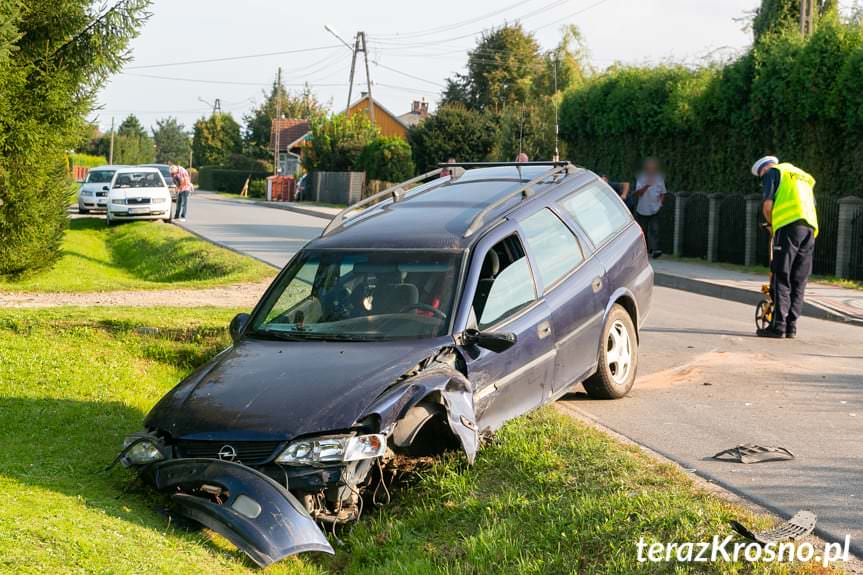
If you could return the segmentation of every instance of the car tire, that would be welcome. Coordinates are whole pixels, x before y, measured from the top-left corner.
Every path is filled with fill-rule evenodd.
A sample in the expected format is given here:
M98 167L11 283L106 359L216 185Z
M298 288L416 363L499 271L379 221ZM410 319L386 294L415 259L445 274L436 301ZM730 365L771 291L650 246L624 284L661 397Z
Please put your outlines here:
M589 396L598 399L616 399L624 397L631 389L637 373L638 355L638 346L636 330L629 314L622 306L615 304L608 315L602 334L598 365L596 373L583 382Z
M88 214L91 212L88 209L79 207L78 209L78 213L83 215L84 214Z

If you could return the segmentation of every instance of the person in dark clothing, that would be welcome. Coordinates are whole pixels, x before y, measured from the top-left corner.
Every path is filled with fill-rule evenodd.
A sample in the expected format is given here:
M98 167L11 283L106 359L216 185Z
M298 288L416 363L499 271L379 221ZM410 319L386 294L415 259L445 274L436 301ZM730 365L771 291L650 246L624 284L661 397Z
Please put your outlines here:
M629 198L630 186L629 182L610 181L606 175L602 175L601 179L607 183L628 206L630 203Z
M801 314L807 282L812 269L815 240L818 234L818 224L813 190L815 182L812 176L789 163L780 163L775 156L767 156L754 163L752 173L762 179L762 208L763 214L773 233L771 269L771 295L774 302L774 308L771 325L757 331L757 336L775 338L795 338L797 333L797 322Z

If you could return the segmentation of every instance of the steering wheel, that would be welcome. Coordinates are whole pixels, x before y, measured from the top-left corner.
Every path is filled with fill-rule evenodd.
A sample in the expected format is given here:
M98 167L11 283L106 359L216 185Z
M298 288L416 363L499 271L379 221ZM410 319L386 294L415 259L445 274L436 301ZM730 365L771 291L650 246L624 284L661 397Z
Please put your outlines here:
M404 313L413 310L417 310L426 311L431 313L435 316L443 320L447 320L447 314L439 309L427 304L421 303L417 303L415 304L411 304L401 309L399 313Z

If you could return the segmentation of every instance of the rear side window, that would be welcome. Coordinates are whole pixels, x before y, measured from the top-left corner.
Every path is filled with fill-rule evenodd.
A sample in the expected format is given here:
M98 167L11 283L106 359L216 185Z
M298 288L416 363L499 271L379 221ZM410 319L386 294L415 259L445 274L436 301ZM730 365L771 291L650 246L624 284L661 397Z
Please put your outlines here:
M525 219L521 224L526 236L526 242L533 256L540 276L546 289L573 270L583 261L584 257L577 239L569 228L553 213L548 209L544 209Z
M628 224L631 220L631 216L628 210L612 191L599 183L593 183L564 199L561 203L562 207L571 215L584 230L596 246L600 245Z

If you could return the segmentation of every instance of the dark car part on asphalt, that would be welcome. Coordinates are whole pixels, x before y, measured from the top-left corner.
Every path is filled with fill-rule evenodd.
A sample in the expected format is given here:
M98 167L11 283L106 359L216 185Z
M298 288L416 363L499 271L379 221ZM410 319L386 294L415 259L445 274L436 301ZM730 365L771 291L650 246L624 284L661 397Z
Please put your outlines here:
M788 449L776 446L762 446L754 444L742 444L715 454L711 458L721 461L739 462L745 464L791 460L796 457Z
M263 474L242 464L210 459L175 459L152 465L146 472L156 489L171 493L171 500L180 514L220 534L248 555L257 565L264 567L285 557L302 552L317 551L334 554L333 548L301 502L282 486Z
M755 532L750 530L738 522L732 520L730 523L733 530L744 537L757 542L763 545L788 540L795 540L807 536L814 530L817 519L816 515L809 511L804 510L798 512L788 520L767 531Z
M119 460L171 497L179 513L226 536L260 565L306 550L332 551L318 525L330 530L360 518L365 500L376 505L389 499L389 484L400 461L460 448L472 464L482 440L507 421L557 399L601 369L607 377L606 398L626 395L636 376L638 333L649 309L653 280L643 235L626 206L596 175L565 162L450 166L446 177L436 170L375 195L340 212L322 234L299 251L277 277L251 314L238 314L230 324L232 345L180 382L155 405L144 420L144 431L128 436ZM586 388L596 398L596 386Z

